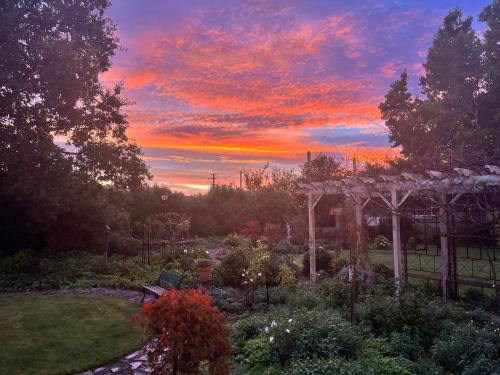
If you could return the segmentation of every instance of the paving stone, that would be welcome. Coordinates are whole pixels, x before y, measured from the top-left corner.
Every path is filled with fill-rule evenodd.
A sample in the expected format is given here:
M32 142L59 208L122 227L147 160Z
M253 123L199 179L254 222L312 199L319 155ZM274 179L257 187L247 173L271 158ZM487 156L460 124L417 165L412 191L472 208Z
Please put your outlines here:
M126 359L131 359L136 357L141 353L138 351L135 352L127 356L126 355Z
M138 367L142 365L142 362L132 362L130 365L132 369L132 370L136 370Z

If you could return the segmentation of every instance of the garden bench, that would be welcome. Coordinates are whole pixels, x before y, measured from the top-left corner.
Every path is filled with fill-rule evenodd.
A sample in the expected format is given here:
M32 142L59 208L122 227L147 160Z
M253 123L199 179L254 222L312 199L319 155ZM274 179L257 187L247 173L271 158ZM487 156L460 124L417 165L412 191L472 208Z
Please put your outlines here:
M158 280L154 283L143 285L143 296L141 300L141 304L144 300L147 292L156 295L158 298L161 294L167 290L167 289L162 286L162 282L166 282L172 286L176 289L181 289L182 278L174 274L169 272L164 271L160 273Z

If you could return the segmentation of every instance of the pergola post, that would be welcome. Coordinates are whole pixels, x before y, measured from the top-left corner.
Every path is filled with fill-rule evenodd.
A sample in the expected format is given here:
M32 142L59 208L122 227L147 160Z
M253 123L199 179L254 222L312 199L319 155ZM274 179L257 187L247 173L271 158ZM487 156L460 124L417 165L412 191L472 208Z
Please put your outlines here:
M446 197L446 193L442 192L440 195L439 220L440 238L441 251L442 271L442 288L443 298L448 299L449 297L449 282L450 268L448 232L448 221L446 207L447 198Z
M394 270L394 276L395 282L396 294L399 294L401 286L401 246L400 223L400 217L397 210L399 206L398 198L398 194L395 183L391 187L391 203L392 207L391 211L392 221L393 252Z
M310 281L315 283L316 279L316 254L315 231L315 207L313 194L309 192L308 197L308 220L309 228L308 226L309 236L309 249L310 271Z
M357 231L360 231L362 227L362 214L363 206L361 201L359 197L356 197L355 200L355 217L357 229Z

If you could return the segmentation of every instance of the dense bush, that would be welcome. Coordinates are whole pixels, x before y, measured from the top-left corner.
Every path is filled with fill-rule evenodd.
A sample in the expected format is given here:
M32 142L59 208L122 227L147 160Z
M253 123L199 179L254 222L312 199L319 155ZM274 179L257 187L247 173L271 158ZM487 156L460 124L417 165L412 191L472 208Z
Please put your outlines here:
M177 274L183 278L183 284L193 287L196 287L197 276L196 265L199 260L209 260L210 256L206 252L197 247L187 246L168 246L161 251L160 256L162 263L162 268Z
M237 234L231 234L224 239L224 246L233 248L249 246L248 241L247 239Z
M394 275L394 271L390 268L383 264L380 263L376 263L372 265L372 269L374 274L382 277L388 279L388 278L392 278Z
M218 276L223 286L228 286L236 288L240 288L243 284L244 278L244 272L249 268L249 249L245 246L234 247L225 248L221 255L219 263L214 271Z
M428 308L428 302L424 296L417 294L413 294L407 293L398 298L373 297L366 300L362 305L360 309L360 317L365 323L369 325L373 333L378 336L382 335L389 336L394 332L411 334L417 342L425 348L429 348L437 333L437 323Z
M164 269L168 269L184 277L184 284L195 286L196 275L194 259L209 257L206 253L198 249L188 248L187 253L183 249L179 250L182 255L174 261L169 261L167 255L160 253L151 254L151 264L141 264L140 257L128 257L120 255L109 256L106 264L102 255L96 255L82 252L54 255L50 256L28 251L18 253L10 257L6 257L0 260L0 291L17 291L31 289L40 289L74 287L104 287L135 288L157 279L160 271Z
M238 353L242 351L246 341L255 338L260 335L266 325L268 319L264 315L255 314L244 317L239 320L232 326L232 330L230 336L231 340L235 353Z
M446 370L455 373L480 374L492 374L500 372L500 327L494 324L479 328L472 319L470 322L460 324L453 329L450 335L443 336L432 346L432 355L434 360Z
M112 254L119 254L121 255L132 256L140 254L142 243L141 245L141 241L131 236L125 236L115 233L111 233L109 237L109 252Z
M291 358L326 358L335 354L345 357L354 357L362 339L354 328L349 323L334 312L317 309L307 310L281 310L272 312L270 321L264 329L272 348L282 363Z
M323 271L327 273L332 273L332 255L325 250L319 249L316 253L316 268L317 272ZM310 257L308 252L306 252L303 257L303 273L305 276L309 276L310 270Z
M244 362L252 366L256 366L263 365L268 366L271 364L272 356L273 355L271 346L268 340L264 337L260 337L252 339L245 342L242 351L242 357Z
M360 363L346 360L334 357L326 360L317 360L305 359L293 361L291 365L284 374L289 375L308 375L312 374L317 375L329 375L333 374L344 375L363 375L367 373L363 368Z

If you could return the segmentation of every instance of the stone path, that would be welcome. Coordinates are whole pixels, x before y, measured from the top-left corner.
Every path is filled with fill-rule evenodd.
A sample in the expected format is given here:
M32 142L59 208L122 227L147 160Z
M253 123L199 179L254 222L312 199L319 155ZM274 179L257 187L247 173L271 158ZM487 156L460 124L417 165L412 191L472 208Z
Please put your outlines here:
M81 373L81 375L144 375L149 374L152 370L148 365L147 356L148 344L141 349L109 364L98 368ZM0 294L0 298L14 297L33 294L57 295L76 294L89 294L101 296L111 296L125 298L136 304L140 304L143 294L142 292L132 290L128 290L101 288L76 288L74 289L66 289L28 292L4 293ZM147 295L145 301L153 300L153 297Z
M108 374L117 375L144 375L148 374L153 370L148 366L147 355L148 346L146 345L144 348L129 355L115 362L105 366L79 374L80 375L110 375Z

